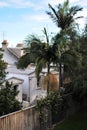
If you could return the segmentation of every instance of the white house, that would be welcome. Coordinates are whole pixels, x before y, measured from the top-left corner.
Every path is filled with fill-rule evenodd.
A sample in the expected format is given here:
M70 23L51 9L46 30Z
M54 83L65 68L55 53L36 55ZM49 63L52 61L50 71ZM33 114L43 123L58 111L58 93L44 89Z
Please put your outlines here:
M8 48L8 43L5 39L2 43L2 49L4 50L3 55L3 60L8 63L7 70L6 70L8 73L6 77L6 79L10 81L11 82L12 80L14 85L16 82L16 87L17 85L19 89L18 89L20 92L18 97L16 98L21 101L22 100L28 101L31 104L35 102L36 98L38 98L46 96L46 90L42 90L40 87L40 86L37 85L37 80L35 74L35 67L29 67L26 69L25 70L17 69L16 64L17 63L19 58L23 55L23 49L22 51L23 46L22 44L18 44L15 48ZM46 68L41 75L42 76L47 72Z
M35 74L35 67L30 67L24 70L18 69L17 70L16 63L17 63L19 58L23 55L23 49L22 51L23 45L24 44L19 44L14 48L10 48L9 49L7 40L4 40L2 43L2 49L4 50L3 53L3 60L8 64L6 72L7 70L8 74L7 74L6 78L9 82L13 82L14 87L16 85L18 90L20 91L18 95L17 99L21 101L22 100L28 101L31 105L35 100L36 98L42 95L44 95L44 91L42 90L40 89L42 88L37 87L37 80Z

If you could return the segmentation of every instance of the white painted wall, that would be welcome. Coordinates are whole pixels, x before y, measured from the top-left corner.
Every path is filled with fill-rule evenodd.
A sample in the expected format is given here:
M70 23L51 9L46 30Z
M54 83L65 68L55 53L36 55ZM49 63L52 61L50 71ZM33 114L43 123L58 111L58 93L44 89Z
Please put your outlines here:
M15 64L13 63L15 63L19 60L14 56L6 49L3 53L3 60L7 63L13 65Z
M46 95L46 91L41 89L40 87L37 87L37 80L34 74L33 78L31 74L29 78L30 78L30 104L32 104L37 98L40 99L41 97L45 97Z
M22 85L22 89L21 91L21 86L19 86L19 90L20 92L18 99L19 98L20 100L19 96L20 98L21 96L21 92L23 94L27 94L27 101L29 101L31 103L33 103L37 97L41 97L42 94L42 96L47 94L46 93L46 92L42 90L40 89L42 88L37 88L37 80L35 76L35 73L28 75L16 74L12 73L8 73L7 78L7 79L13 77L19 78L23 80L24 80L24 81ZM30 97L30 100L29 99Z
M32 79L31 77L29 83L30 81L30 103L31 103L35 100L37 93L36 91L37 87L37 80L34 76Z
M28 75L25 75L12 73L8 72L10 73L8 73L6 78L8 79L12 77L20 78L20 79L24 80L23 84L22 85L22 90L23 94L25 94L29 95L29 84Z

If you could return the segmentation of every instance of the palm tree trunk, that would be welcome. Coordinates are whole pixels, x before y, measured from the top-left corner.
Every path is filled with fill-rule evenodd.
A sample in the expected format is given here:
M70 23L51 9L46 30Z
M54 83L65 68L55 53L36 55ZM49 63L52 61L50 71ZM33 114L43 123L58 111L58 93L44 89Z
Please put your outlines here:
M62 64L60 62L59 67L59 90L60 92L60 88L62 87Z
M48 77L47 82L47 95L49 95L49 79L50 67L50 63L48 63L47 68L48 69L47 72L47 79Z

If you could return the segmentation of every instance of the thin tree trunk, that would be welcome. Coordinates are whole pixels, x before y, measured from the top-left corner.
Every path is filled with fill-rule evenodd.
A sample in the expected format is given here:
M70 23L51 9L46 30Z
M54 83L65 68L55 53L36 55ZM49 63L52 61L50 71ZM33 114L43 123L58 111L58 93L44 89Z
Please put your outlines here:
M47 70L48 68L47 73L47 95L49 95L49 79L50 67L50 63L48 63L48 65Z
M62 86L62 64L60 62L59 67L59 91Z

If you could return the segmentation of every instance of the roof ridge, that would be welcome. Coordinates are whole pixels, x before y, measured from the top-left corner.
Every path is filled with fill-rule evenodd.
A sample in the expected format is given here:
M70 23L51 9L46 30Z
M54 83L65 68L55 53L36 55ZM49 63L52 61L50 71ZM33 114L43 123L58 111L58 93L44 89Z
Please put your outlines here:
M11 48L7 48L9 52L10 52L15 56L18 58L19 58L21 57L17 55L15 51Z

